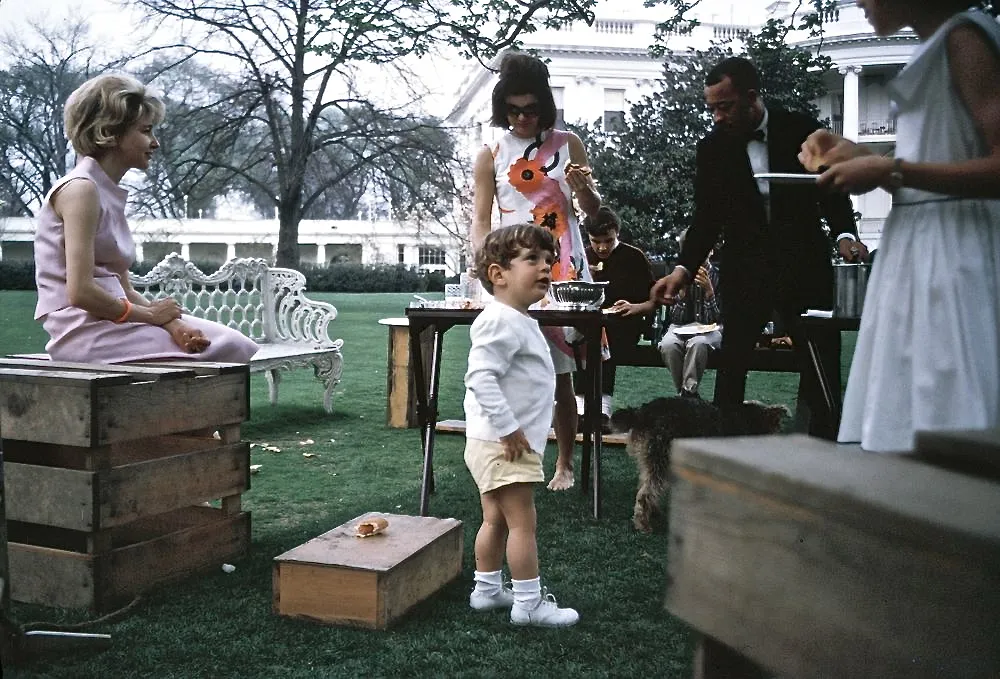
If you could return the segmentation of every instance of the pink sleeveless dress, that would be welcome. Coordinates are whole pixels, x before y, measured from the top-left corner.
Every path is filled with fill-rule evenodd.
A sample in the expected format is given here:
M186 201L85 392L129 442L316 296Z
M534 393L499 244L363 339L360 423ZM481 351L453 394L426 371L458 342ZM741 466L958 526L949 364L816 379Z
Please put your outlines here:
M125 275L135 256L135 246L125 215L125 204L128 192L113 182L93 158L84 155L73 170L55 184L37 217L34 248L38 297L35 315L51 338L45 347L52 360L93 363L108 363L160 359L177 359L245 363L257 352L257 344L237 331L217 323L183 315L184 322L202 331L212 344L202 353L189 353L180 348L163 328L149 324L129 322L118 324L70 305L68 300L64 224L51 206L52 196L69 181L84 180L92 182L98 190L100 210L94 245L94 280L100 287L116 298L126 297L118 274Z

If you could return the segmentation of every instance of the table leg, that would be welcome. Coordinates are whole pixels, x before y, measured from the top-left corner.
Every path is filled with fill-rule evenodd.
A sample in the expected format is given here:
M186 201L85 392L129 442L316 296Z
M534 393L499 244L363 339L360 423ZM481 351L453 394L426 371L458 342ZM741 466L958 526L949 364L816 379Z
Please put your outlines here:
M602 437L602 380L601 357L601 326L597 325L596 334L587 341L588 353L587 362L593 369L589 372L592 375L588 403L585 410L590 412L587 432L584 437L585 445L589 437L593 443L593 515L596 520L601 518L601 473Z
M834 394L820 354L812 335L809 331L805 331L806 345L812 366L822 391L826 409L824 413L813 412L809 415L814 418L821 417L826 420L823 424L823 431L833 432L834 437L839 427L840 414L837 402L837 395Z
M410 323L410 344L414 363L413 367L417 390L418 410L421 428L423 453L423 462L420 505L420 516L427 516L429 508L429 496L434 490L433 465L433 451L435 431L438 413L438 394L442 348L442 329L436 324L432 324L432 345L429 383L426 379L420 345L420 333L422 329Z

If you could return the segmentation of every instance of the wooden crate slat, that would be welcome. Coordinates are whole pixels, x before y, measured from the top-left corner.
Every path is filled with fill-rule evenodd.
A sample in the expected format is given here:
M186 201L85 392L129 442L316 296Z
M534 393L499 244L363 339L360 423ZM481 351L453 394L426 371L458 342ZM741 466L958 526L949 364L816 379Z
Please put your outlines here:
M100 508L100 527L118 526L147 515L173 510L188 504L217 499L239 494L249 489L249 443L240 443L217 447L210 450L132 464L112 469L101 479L100 490L105 499Z
M163 529L170 521L161 521L158 525L159 529L170 531L134 544L114 549L109 555L112 577L105 600L97 606L102 609L128 599L155 585L179 579L200 570L219 567L222 563L235 560L245 555L250 546L251 518L247 512L232 516L224 516L220 510L202 507L201 518L197 523L188 520L189 514L177 523L177 530Z
M141 383L122 385L100 390L95 395L96 422L95 443L100 444L148 436L162 435L244 422L248 417L248 385L249 375L245 367L240 372L159 383Z
M214 375L237 374L248 371L248 365L239 363L206 362L202 361L186 361L174 360L172 361L138 362L134 362L127 364L139 367L160 367L173 368L193 371L198 375Z
M138 462L102 471L92 472L19 463L5 463L5 487L8 519L81 531L95 531L121 525L142 517L172 510L201 502L240 494L249 488L249 443L215 445L200 451Z
M96 530L98 504L95 500L95 473L55 467L49 467L4 461L4 498L6 505L6 515L8 520L86 531Z
M71 387L88 387L92 385L107 385L127 383L134 381L135 377L131 375L115 371L108 366L101 366L102 370L88 371L59 370L46 367L37 369L15 367L5 368L0 367L0 390L5 389L7 384L59 384Z
M145 526L150 533L145 540L118 547L105 554L91 555L12 542L9 546L12 599L20 602L65 607L89 607L99 611L107 610L126 602L137 594L155 585L174 580L244 555L250 543L250 515L223 516L221 511L203 507L177 511Z
M84 372L98 372L118 374L132 374L137 375L144 379L173 379L196 376L196 371L186 368L166 367L157 365L101 364L39 360L30 358L7 358L0 359L0 370L5 370L9 368L49 371Z
M89 555L48 548L9 542L8 549L11 599L20 602L72 608L93 607L97 586L97 577L95 559Z
M94 390L91 383L98 380L113 380L119 383L132 381L131 377L125 375L101 377L96 375L61 373L49 379L44 372L25 371L31 375L30 381L14 383L4 382L0 375L0 429L5 439L12 439L73 446L89 447L97 443L93 440L94 426L92 400Z

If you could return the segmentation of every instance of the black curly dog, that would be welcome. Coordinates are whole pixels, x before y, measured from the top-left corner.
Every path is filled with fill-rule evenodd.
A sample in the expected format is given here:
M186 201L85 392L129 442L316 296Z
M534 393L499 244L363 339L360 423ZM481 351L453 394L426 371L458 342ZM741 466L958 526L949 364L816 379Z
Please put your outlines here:
M669 484L670 475L670 445L675 438L681 438L772 434L778 432L783 418L790 414L786 407L750 402L735 406L720 408L707 401L696 398L671 397L655 399L637 408L625 408L615 411L611 418L611 430L622 433L628 432L627 450L636 461L639 474L639 484L634 508L633 523L637 530L651 532L651 515L658 510L660 497Z

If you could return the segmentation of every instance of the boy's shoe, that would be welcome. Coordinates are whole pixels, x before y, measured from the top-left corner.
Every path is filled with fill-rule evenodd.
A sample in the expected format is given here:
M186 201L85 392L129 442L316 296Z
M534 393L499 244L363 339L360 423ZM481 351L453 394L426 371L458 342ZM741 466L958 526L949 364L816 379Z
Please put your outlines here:
M491 593L474 590L470 595L469 603L471 608L478 611L482 611L493 610L503 608L512 608L514 601L514 596L512 591L508 586L503 586Z
M514 605L511 610L510 620L513 625L527 625L543 627L564 627L573 625L580 619L577 611L571 608L560 608L552 595L543 590L543 595L535 607L531 609Z

